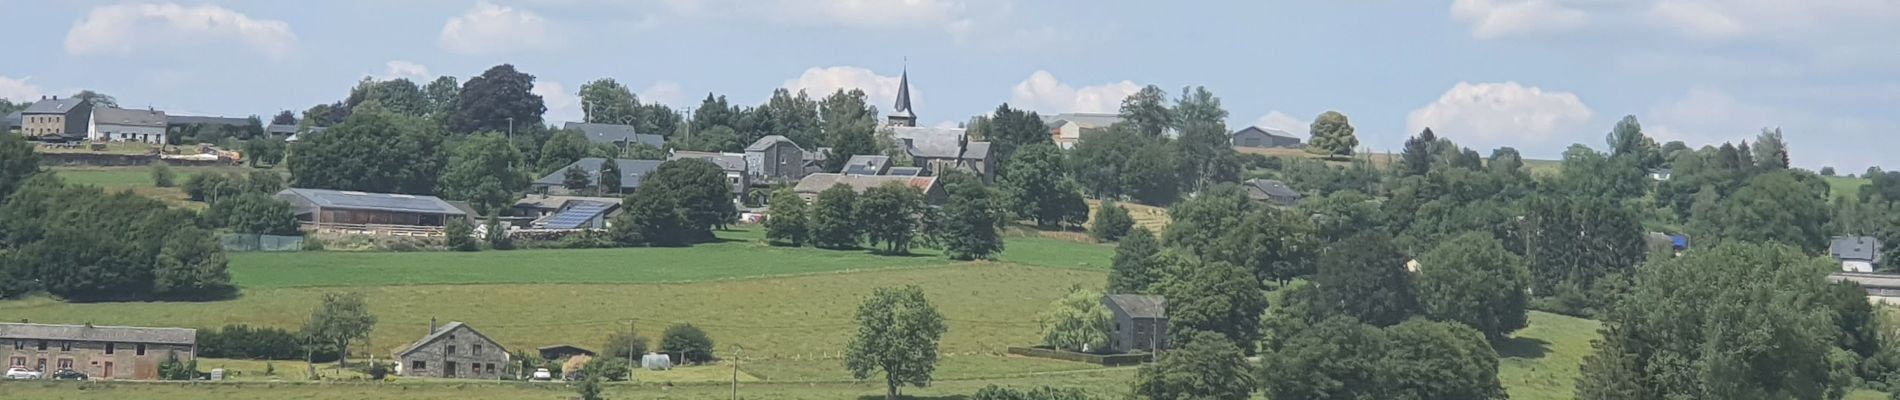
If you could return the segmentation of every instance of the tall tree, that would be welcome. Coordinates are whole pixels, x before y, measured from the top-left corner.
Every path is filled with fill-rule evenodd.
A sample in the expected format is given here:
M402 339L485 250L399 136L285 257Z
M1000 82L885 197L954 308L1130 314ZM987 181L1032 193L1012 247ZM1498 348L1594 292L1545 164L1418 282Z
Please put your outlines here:
M952 170L945 173L941 178L948 196L943 212L944 217L939 234L946 254L950 259L961 260L987 259L1003 251L1004 245L997 227L1002 221L990 190L976 177L968 173Z
M1112 315L1104 304L1104 295L1100 292L1076 286L1071 288L1067 294L1053 303L1038 316L1043 345L1070 351L1089 351L1103 349L1109 342L1109 328L1113 321Z
M592 146L583 133L577 130L563 130L558 131L541 146L538 159L539 167L535 169L544 173L548 173L568 165L587 156Z
M1172 111L1176 130L1180 132L1178 142L1182 174L1181 183L1192 191L1197 191L1221 182L1233 182L1238 180L1238 163L1231 145L1231 139L1225 121L1229 114L1222 107L1220 99L1203 87L1185 88Z
M114 96L109 95L91 90L83 90L71 96L71 98L83 100L90 102L96 108L118 108L119 106Z
M984 129L985 138L991 142L991 155L1005 161L1001 167L1007 172L1008 164L1013 161L1017 151L1033 145L1048 144L1053 146L1053 141L1049 129L1035 112L1026 110L1012 108L1007 104L1002 104L994 111ZM1045 171L1056 171L1060 169L1050 169Z
M1197 256L1207 258L1213 258L1218 244L1227 233L1237 230L1243 219L1257 206L1235 185L1221 185L1213 188L1190 200L1180 203L1170 210L1171 222L1163 237L1165 245L1184 249Z
M858 246L862 226L855 220L856 214L855 210L858 194L848 186L838 185L821 192L817 195L811 220L811 231L813 244L821 248L844 249Z
M1076 184L1059 171L1063 170L1063 153L1052 144L1036 144L1025 147L1014 155L1006 168L1001 185L1013 212L1020 217L1033 219L1040 227L1053 228L1066 221L1085 219L1088 211Z
M891 182L884 185L867 189L856 201L854 220L863 225L862 230L867 241L874 247L883 244L885 254L908 254L910 244L914 239L921 224L918 218L926 209L921 191L914 187L898 182Z
M1705 398L1742 399L1798 398L1803 399L1839 398L1852 383L1833 380L1829 358L1839 333L1826 275L1836 267L1789 246L1726 243L1651 263L1640 269L1633 290L1608 314L1593 353L1584 359L1576 385L1580 400L1621 399Z
M1518 175L1524 174L1523 168L1524 164L1521 154L1514 148L1510 147L1501 147L1494 150L1488 159L1485 164L1490 171L1497 174Z
M349 293L326 293L322 296L320 305L313 311L304 327L307 336L335 345L338 352L338 367L347 366L348 350L351 343L358 339L367 337L377 322L377 317L369 312L365 297L362 293L351 292Z
M374 103L383 110L406 116L422 116L426 114L430 105L426 96L416 84L408 79L400 78L382 81L376 81L370 78L366 78L353 88L344 105L353 112L368 106L367 103Z
M618 243L625 246L645 245L654 246L677 246L686 244L692 241L686 227L687 223L682 211L681 205L676 202L677 198L661 190L647 190L648 186L643 185L622 201L623 212L613 220L609 234Z
M1754 158L1759 169L1766 171L1782 170L1790 167L1787 145L1780 128L1763 128L1757 139L1754 149Z
M1323 320L1284 339L1285 344L1274 350L1273 354L1264 356L1260 376L1261 387L1268 397L1277 399L1386 399L1380 380L1382 369L1379 358L1384 353L1387 343L1381 330L1346 317L1335 317Z
M1447 399L1504 400L1509 398L1498 378L1498 357L1483 335L1468 326L1449 322L1433 322L1415 319L1385 329L1383 337L1386 342L1378 376L1386 399Z
M943 317L925 297L923 291L915 285L899 288L878 288L860 306L857 313L858 332L847 347L845 365L857 380L869 379L876 372L883 372L887 389L886 400L896 400L903 385L922 387L930 384L938 359L938 349L942 336L947 330Z
M1825 199L1829 187L1820 177L1804 171L1784 171L1760 174L1747 180L1747 184L1719 201L1714 208L1695 211L1689 222L1689 230L1702 242L1726 241L1779 242L1818 252L1825 248L1830 234L1826 228L1830 216L1829 207Z
M1124 181L1128 176L1128 165L1142 145L1167 140L1163 138L1144 140L1138 136L1131 124L1123 123L1115 125L1103 132L1083 136L1069 152L1069 168L1075 180L1091 197L1105 199L1117 199L1128 193L1128 186Z
M477 212L485 215L495 213L514 202L518 192L525 190L530 182L525 173L515 168L523 162L521 153L502 136L490 133L475 135L463 140L452 152L448 166L438 185L438 193L448 199L468 201Z
M816 143L821 131L820 107L818 102L810 98L805 91L801 90L794 94L788 89L780 88L774 90L773 94L765 104L755 110L761 115L764 126L763 132L759 132L760 137L767 135L779 135L787 137L795 143L811 144Z
M1426 128L1416 136L1406 139L1401 155L1402 171L1407 175L1422 176L1429 172L1433 162L1433 157L1431 145L1439 140L1430 128Z
M685 225L684 237L679 238L687 243L714 240L713 229L723 229L739 217L731 188L722 169L710 162L697 159L680 159L663 163L639 185L637 193L650 192L654 195L673 198L672 203L678 206Z
M1244 400L1250 398L1255 385L1252 363L1247 360L1240 347L1217 334L1206 332L1195 332L1193 339L1180 349L1161 357L1158 362L1143 366L1137 373L1133 391L1141 398L1159 400Z
M159 251L153 270L153 293L161 296L192 295L220 291L230 288L230 278L227 268L228 260L219 241L206 230L195 228L183 228L172 234Z
M517 71L512 64L502 64L486 70L482 75L471 78L464 84L457 98L457 112L450 125L451 131L460 134L468 134L478 132L506 132L528 126L541 126L547 108L542 97L532 92L535 76Z
M1392 326L1419 313L1418 300L1412 277L1406 268L1407 259L1394 244L1390 236L1377 231L1362 233L1330 245L1324 249L1319 259L1318 273L1315 281L1322 294L1324 307L1340 314L1374 326Z
M737 128L740 110L730 104L723 95L717 95L709 93L699 106L692 110L691 132L699 132L711 129L716 126L723 126L731 128Z
M1486 232L1473 232L1441 244L1419 258L1418 293L1426 316L1434 320L1462 323L1475 329L1491 341L1498 342L1514 331L1528 326L1528 314L1530 282L1529 272L1522 259L1506 250L1500 242Z
M330 128L322 134L297 142L287 161L293 187L389 193L432 194L447 157L441 149L442 137L434 124L419 119L381 112L360 112L351 115L345 122Z
M599 168L598 188L601 193L619 194L622 190L622 173L616 160L610 158L603 159Z
M764 224L767 230L767 239L774 244L789 245L793 247L803 246L808 240L810 236L809 225L809 206L794 192L788 188L774 191L770 199L771 210Z
M1168 101L1166 91L1156 85L1149 85L1122 100L1119 110L1120 116L1124 122L1132 126L1132 131L1141 135L1153 138L1159 138L1174 124L1172 110L1167 106Z
M1629 115L1622 118L1605 138L1611 149L1611 158L1622 157L1631 159L1639 168L1648 169L1659 167L1663 161L1659 146L1654 140L1643 133L1640 123L1635 116Z
M1283 285L1296 278L1313 274L1321 246L1317 236L1316 228L1309 216L1272 208L1260 207L1249 213L1239 225L1218 239L1210 255L1214 260L1223 261L1250 270L1258 280L1276 282Z
M1327 111L1316 118L1310 127L1312 137L1307 146L1310 152L1314 152L1329 157L1343 157L1352 155L1359 142L1354 133L1355 129L1345 115L1335 111Z
M1149 293L1152 287L1160 281L1164 272L1157 264L1156 256L1161 251L1159 243L1150 230L1144 227L1137 227L1118 244L1111 262L1112 266L1108 280L1108 289L1110 294L1126 294Z
M1175 144L1163 138L1156 138L1151 142L1143 144L1127 161L1123 168L1122 180L1124 189L1132 200L1149 205L1164 206L1172 203L1179 198L1184 187L1178 175L1181 163Z
M637 122L638 100L631 90L611 78L604 78L582 85L579 93L586 122L628 125L633 125Z
M442 123L448 122L458 109L460 105L460 96L462 87L455 77L449 76L441 76L421 88L428 105L428 112L432 120Z
M823 140L820 144L831 146L831 151L826 160L825 170L836 171L841 169L852 155L874 155L879 154L876 144L876 109L866 103L866 96L863 91L854 89L848 92L841 89L826 97L820 103L821 124Z
M289 110L283 110L272 117L271 124L274 125L296 125L298 121L296 114Z
M1540 196L1532 199L1527 211L1526 258L1533 274L1534 292L1544 296L1570 290L1590 290L1603 276L1628 272L1642 261L1644 250L1641 224L1635 213L1611 200L1593 197L1559 196Z
M1246 343L1249 353L1261 337L1259 326L1262 314L1268 306L1264 288L1251 272L1239 267L1220 262L1201 263L1189 257L1163 253L1162 261L1172 273L1158 291L1168 299L1169 328L1168 332L1172 343L1183 344L1196 339L1193 332L1202 331L1218 333L1234 343Z
M1135 222L1127 209L1113 201L1104 201L1100 205L1090 223L1090 234L1096 241L1107 242L1116 241L1127 234L1133 227Z

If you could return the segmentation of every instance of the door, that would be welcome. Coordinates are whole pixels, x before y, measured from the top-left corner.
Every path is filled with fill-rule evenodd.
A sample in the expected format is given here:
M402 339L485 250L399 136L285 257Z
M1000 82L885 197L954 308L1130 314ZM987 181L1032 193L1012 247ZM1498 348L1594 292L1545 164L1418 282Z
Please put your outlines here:
M453 361L445 362L445 368L442 377L447 378L454 378L458 367L458 363Z
M110 361L103 362L104 370L102 374L102 378L109 379L113 377L114 371L114 363Z

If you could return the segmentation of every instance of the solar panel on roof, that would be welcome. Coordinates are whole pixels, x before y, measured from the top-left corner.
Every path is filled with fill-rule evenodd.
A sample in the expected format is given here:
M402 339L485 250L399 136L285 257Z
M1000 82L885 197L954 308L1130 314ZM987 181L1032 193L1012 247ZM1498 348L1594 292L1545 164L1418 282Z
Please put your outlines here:
M546 229L577 229L589 221L598 216L609 208L608 204L589 202L582 202L563 211L552 218L544 225Z

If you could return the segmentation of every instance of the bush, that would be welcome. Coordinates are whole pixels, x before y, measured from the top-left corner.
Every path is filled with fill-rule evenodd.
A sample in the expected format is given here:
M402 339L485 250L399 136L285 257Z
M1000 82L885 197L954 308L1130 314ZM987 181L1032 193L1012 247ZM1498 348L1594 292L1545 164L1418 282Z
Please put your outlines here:
M254 328L240 324L226 326L219 330L198 330L199 356L214 358L283 360L302 360L306 355L297 335L283 329L267 327Z
M175 174L170 170L168 166L162 163L155 163L151 165L151 174L154 185L161 188L167 188L175 186Z
M1117 241L1128 233L1134 225L1134 221L1127 209L1112 201L1104 201L1100 206L1095 216L1090 232L1091 236L1099 241L1106 242Z
M373 364L368 370L368 374L372 380L382 381L389 373L389 368L383 363L378 362Z
M626 359L630 357L637 358L648 352L649 340L635 331L617 330L609 335L602 347L604 349L599 353L600 357Z
M610 381L624 381L629 378L631 365L626 358L608 357L595 357L582 366L580 373L584 379L602 379Z
M513 250L515 246L506 225L499 220L498 215L491 215L486 222L487 232L485 240L492 249L501 250Z
M661 340L661 351L670 355L679 363L701 363L713 360L713 342L703 330L689 324L677 324L666 328Z
M459 218L455 218L449 220L445 227L445 233L447 245L451 250L458 251L476 251L480 250L479 244L473 236L473 229L467 221Z
M197 363L196 358L189 362L181 362L176 353L170 353L166 362L159 364L159 378L162 380L193 380L202 374L197 371Z

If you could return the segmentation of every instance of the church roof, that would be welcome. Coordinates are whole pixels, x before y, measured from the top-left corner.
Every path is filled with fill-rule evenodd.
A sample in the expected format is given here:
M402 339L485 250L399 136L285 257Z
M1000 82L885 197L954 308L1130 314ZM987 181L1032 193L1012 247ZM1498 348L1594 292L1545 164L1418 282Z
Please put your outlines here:
M908 83L907 70L905 70L900 77L900 82L893 110L893 115L908 117L912 119L916 118L912 105Z

